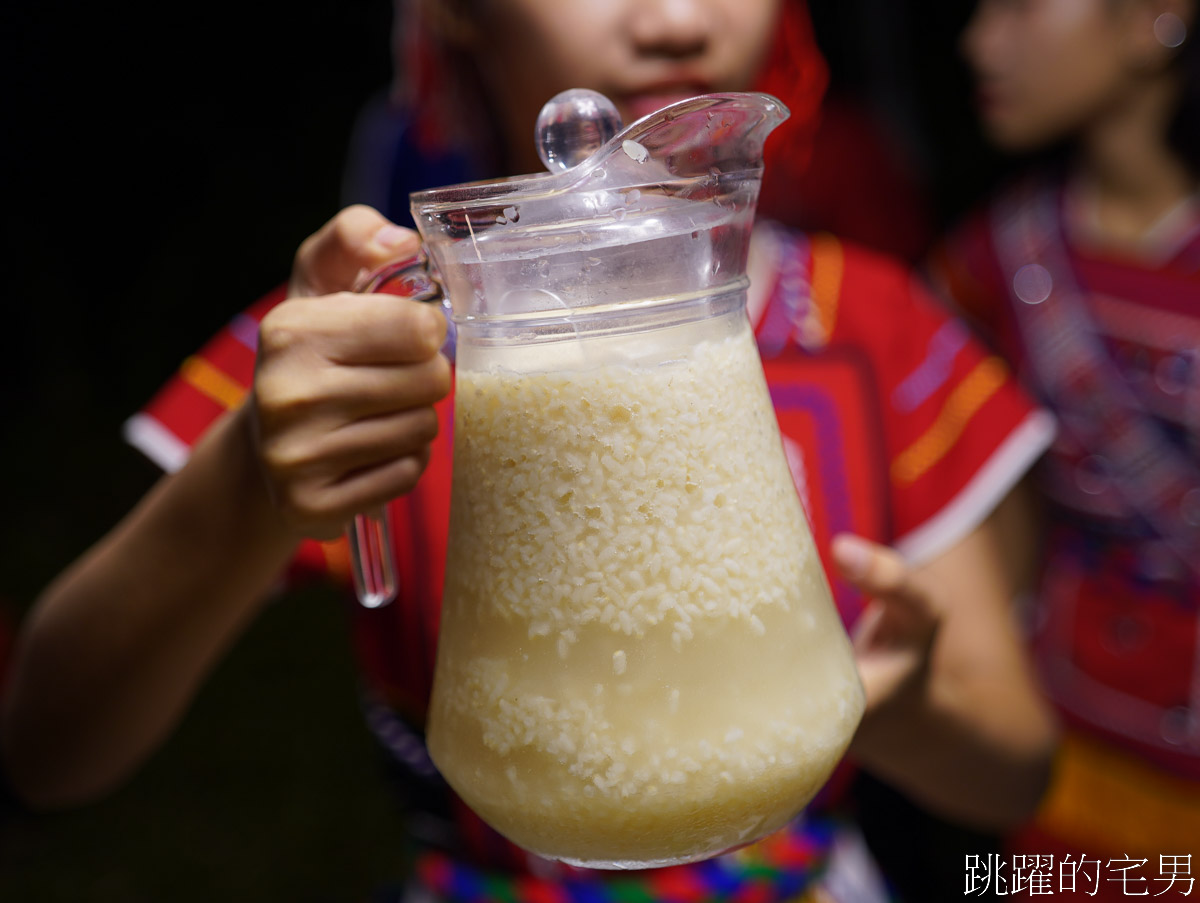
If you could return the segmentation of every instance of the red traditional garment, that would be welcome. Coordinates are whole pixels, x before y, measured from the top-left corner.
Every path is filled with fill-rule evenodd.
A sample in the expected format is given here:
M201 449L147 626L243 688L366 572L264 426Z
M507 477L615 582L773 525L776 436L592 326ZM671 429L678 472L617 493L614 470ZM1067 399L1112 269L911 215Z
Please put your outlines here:
M934 266L952 297L982 324L1025 381L1060 417L1060 433L1040 472L1049 524L1045 569L1031 620L1031 640L1046 689L1071 727L1053 791L1038 821L1035 845L1087 853L1143 853L1155 867L1157 855L1200 853L1200 204L1193 198L1162 223L1142 254L1108 254L1081 241L1068 214L1066 194L1056 180L1044 178L1019 183L968 222L943 248Z
M963 325L945 315L905 270L887 260L824 235L811 236L761 225L755 237L773 263L773 284L755 330L789 463L827 570L831 535L846 530L896 546L916 563L934 558L980 523L1046 447L1053 431L1049 417L1021 395L1003 364L970 339ZM434 445L428 469L412 493L391 503L400 588L397 600L385 608L369 610L350 604L355 644L368 689L367 719L413 786L437 778L420 736L431 684L449 514L452 400L439 404L443 428ZM128 426L129 439L167 467L179 465L207 422L238 402L253 377L253 325L279 297L274 295L240 316L198 353ZM716 871L730 886L715 890L680 866L678 882L700 881L711 898L736 899L737 875L762 877L764 850L805 850L805 871L819 873L831 846L819 823L800 821L791 827L789 837L726 860ZM526 875L531 861L454 801L450 810L460 860L494 875ZM291 575L325 573L349 589L344 543L309 543L302 547ZM778 882L748 894L765 902L795 895L799 874L776 863ZM846 623L854 623L863 602L847 584L832 576L835 599ZM470 876L446 877L442 858L427 867L456 887L475 887ZM558 888L563 866L537 862L536 870L558 876L547 887ZM579 899L595 899L603 878Z

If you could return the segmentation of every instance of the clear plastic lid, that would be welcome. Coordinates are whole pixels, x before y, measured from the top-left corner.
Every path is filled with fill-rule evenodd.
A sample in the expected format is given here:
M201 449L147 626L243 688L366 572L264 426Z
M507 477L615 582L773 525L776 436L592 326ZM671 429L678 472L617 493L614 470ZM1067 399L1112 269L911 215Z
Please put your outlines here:
M691 294L727 286L744 277L747 249L762 171L762 148L767 135L789 115L785 107L769 94L742 93L707 95L675 103L624 128L576 165L562 171L465 184L412 194L412 213L458 321L515 316L555 310L574 310Z

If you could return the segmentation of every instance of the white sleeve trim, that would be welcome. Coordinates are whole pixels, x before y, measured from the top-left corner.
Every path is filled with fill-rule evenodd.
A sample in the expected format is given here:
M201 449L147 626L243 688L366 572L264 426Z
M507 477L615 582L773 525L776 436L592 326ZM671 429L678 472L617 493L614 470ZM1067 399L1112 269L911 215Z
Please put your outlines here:
M126 420L122 430L125 440L144 454L167 473L174 473L183 467L190 455L190 449L188 445L172 433L157 419L145 413L139 413Z
M896 540L893 547L913 566L928 562L964 537L984 520L1055 439L1056 421L1046 409L1038 409L1031 412L1020 425L1009 434L967 484L949 503L922 524Z

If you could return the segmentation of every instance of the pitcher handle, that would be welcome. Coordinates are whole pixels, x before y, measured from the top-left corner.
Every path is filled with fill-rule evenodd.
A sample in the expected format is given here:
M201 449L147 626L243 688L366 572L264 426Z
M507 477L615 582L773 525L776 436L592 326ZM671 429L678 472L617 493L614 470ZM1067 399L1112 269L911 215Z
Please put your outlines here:
M360 604L368 608L382 607L394 599L397 591L396 568L391 541L391 514L386 505L377 512L357 514L350 523L347 533L350 550L355 591ZM362 293L386 293L425 302L443 301L441 289L431 273L424 252L391 262L376 270L366 274L356 281L354 291Z

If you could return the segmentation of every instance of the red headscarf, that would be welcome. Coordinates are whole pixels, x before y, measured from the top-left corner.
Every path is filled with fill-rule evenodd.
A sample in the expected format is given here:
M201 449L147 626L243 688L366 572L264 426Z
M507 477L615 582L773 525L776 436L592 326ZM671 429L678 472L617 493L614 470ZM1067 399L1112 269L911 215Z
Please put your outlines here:
M773 200L792 197L810 159L820 120L821 107L829 79L828 67L816 43L807 5L803 0L784 0L780 23L765 65L756 82L755 89L777 96L792 113L768 140L765 150L766 166L760 208L779 219L787 220Z

